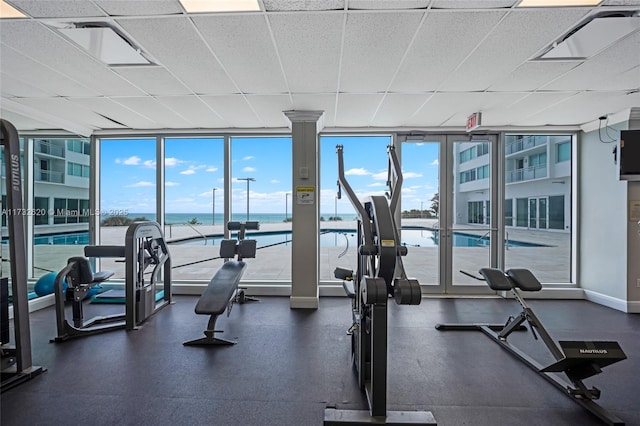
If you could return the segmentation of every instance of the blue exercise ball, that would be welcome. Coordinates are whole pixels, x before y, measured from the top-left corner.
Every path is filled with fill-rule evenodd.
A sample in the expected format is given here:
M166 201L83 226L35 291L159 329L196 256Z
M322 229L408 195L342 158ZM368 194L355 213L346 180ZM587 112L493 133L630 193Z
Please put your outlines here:
M59 274L55 272L50 272L40 277L36 282L34 287L34 291L38 296L42 296L54 293L54 285L56 277ZM66 279L63 283L63 290L66 290L67 286Z

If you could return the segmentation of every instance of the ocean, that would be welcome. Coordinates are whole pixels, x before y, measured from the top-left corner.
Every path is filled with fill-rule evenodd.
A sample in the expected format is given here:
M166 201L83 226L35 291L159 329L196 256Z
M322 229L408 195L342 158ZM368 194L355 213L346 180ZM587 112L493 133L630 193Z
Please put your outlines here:
M165 224L178 224L193 223L207 225L212 224L212 213L165 213ZM249 220L264 223L277 223L285 221L285 215L278 213L250 213ZM148 220L156 221L156 213L130 213L126 216L132 219L145 217ZM232 214L231 220L236 221L246 221L247 217L246 213ZM222 224L224 221L224 215L221 213L215 213L215 224ZM355 214L339 214L337 215L343 220L355 220ZM335 215L333 213L327 213L320 216L326 220ZM291 221L291 213L287 216Z

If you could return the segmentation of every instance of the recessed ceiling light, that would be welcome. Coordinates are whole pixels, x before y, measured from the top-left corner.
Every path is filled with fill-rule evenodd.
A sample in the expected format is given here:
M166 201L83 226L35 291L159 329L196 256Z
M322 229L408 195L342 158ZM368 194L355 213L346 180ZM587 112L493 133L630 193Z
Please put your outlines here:
M522 0L516 7L542 7L565 6L595 6L602 2L602 0Z
M220 12L233 12L256 11L260 11L260 7L257 0L180 0L183 6L188 13Z
M27 16L10 5L3 0L1 0L0 3L0 18L26 18Z
M97 26L84 26L69 28L59 28L58 30L63 34L96 58L109 65L147 65L152 63L144 57L140 49L133 46L133 44L126 39L112 28L105 25Z

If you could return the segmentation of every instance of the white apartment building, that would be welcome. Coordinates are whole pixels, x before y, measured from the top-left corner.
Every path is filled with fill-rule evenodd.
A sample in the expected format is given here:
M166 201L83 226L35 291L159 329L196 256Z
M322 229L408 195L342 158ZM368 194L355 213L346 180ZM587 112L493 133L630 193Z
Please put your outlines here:
M571 224L571 135L505 135L505 223L507 227L570 232ZM454 198L455 224L490 224L490 147L488 142L474 142L457 143L454 147L454 165L455 179Z

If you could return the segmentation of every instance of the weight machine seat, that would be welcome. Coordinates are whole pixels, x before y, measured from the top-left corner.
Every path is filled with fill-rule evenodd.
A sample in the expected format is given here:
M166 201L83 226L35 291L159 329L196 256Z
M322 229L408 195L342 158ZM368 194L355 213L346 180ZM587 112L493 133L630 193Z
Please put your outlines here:
M125 246L107 245L89 245L84 247L84 253L86 257L105 258L125 258Z
M75 267L68 274L70 277L73 284L81 285L96 284L105 281L113 275L114 273L110 271L101 271L94 274L88 259L84 257L72 257L68 259L68 264L74 263ZM70 282L69 285L73 285Z
M228 261L218 270L201 296L198 301L195 308L195 314L221 315L224 312L240 281L246 267L246 263L242 261Z
M492 290L499 291L507 291L512 290L514 285L510 279L505 274L502 270L495 268L483 268L478 271L484 278L487 283Z
M538 279L536 278L530 270L526 269L510 269L505 272L511 280L515 286L524 291L540 291L542 288L542 286Z

